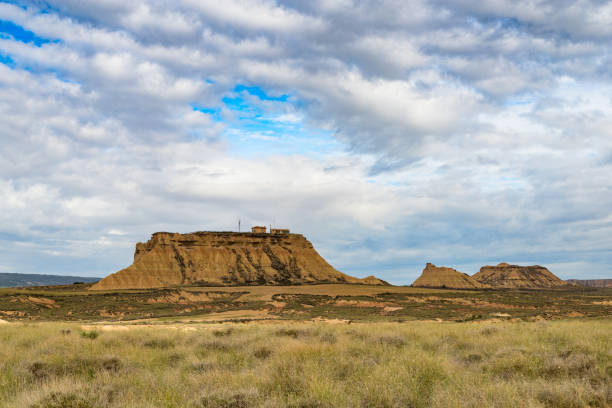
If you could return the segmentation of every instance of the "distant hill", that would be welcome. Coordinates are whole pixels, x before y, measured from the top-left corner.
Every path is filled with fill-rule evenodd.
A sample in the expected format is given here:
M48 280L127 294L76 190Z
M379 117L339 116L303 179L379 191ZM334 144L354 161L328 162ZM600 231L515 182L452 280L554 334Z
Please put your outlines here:
M78 282L89 283L99 281L101 278L66 276L54 275L30 274L6 273L0 273L0 287L10 287L33 286L63 285Z
M584 280L572 279L568 279L567 282L577 284L588 287L603 288L612 288L612 279L600 279Z

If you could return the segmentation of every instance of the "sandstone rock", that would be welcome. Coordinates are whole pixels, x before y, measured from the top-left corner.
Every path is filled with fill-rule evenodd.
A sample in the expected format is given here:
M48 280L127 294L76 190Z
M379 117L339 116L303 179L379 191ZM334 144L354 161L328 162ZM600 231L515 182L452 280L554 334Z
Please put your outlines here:
M593 279L583 280L573 279L569 279L565 281L571 284L575 284L586 287L601 288L612 288L612 279Z
M528 288L532 289L557 287L566 285L566 283L553 274L546 268L538 265L528 266L511 265L506 263L501 263L496 266L483 266L480 271L472 276L476 281L489 285L494 288Z
M187 234L157 232L147 243L137 243L132 265L109 276L92 286L89 290L104 290L138 288L151 288L190 285L232 285L330 283L355 283L384 284L384 282L370 276L364 280L346 275L336 270L321 257L306 238L299 234L265 234L222 232L198 232Z
M366 277L361 279L361 283L369 285L389 285L389 283L372 275Z
M417 287L446 288L469 289L475 289L488 288L488 285L478 282L468 275L451 268L445 267L437 267L431 263L428 262L420 277L414 282L412 286Z

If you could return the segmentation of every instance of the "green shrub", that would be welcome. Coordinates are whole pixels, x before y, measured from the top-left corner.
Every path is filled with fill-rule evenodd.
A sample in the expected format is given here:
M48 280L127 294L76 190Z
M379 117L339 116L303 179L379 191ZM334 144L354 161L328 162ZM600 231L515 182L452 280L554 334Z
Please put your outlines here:
M99 332L98 332L94 330L90 331L83 331L80 333L83 338L87 338L93 340L99 337Z

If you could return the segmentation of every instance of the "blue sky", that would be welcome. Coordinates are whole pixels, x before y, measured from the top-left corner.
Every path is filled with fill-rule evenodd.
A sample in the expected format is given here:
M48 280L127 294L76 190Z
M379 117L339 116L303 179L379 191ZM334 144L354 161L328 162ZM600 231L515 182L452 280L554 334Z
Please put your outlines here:
M612 4L595 1L498 1L479 4L462 1L419 0L414 2L330 0L308 2L261 0L194 1L49 1L0 1L0 272L104 276L130 264L135 242L146 240L155 231L232 230L240 217L244 225L272 223L305 234L326 259L341 271L362 277L373 274L396 284L411 284L428 261L474 274L482 265L502 262L545 265L562 278L612 278L612 84L610 78L612 31Z
M344 149L343 144L336 140L331 131L305 125L304 121L299 110L300 103L297 98L291 98L287 93L276 96L267 94L260 86L249 86L238 84L214 106L204 106L194 102L190 104L194 110L210 116L213 121L227 125L226 129L222 133L222 137L230 142L232 151L242 156L252 158L281 154L287 155L296 154L314 156L340 154ZM266 103L265 107L259 106L260 101Z
M31 43L39 47L43 44L50 42L50 40L43 38L37 36L34 32L27 30L22 27L11 21L0 20L0 31L2 38L9 39L26 43Z

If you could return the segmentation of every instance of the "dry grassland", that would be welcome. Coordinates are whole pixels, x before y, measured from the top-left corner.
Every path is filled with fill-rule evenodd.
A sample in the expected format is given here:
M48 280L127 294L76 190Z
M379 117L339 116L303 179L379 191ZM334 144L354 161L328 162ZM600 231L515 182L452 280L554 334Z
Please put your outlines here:
M340 324L287 322L207 324L129 325L122 323L107 325L68 323L5 323L0 326L0 406L5 407L288 407L604 407L612 405L612 322L608 319L575 319L537 322L485 322L439 323L429 322Z

